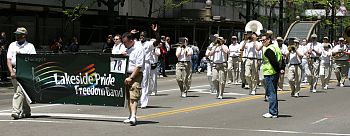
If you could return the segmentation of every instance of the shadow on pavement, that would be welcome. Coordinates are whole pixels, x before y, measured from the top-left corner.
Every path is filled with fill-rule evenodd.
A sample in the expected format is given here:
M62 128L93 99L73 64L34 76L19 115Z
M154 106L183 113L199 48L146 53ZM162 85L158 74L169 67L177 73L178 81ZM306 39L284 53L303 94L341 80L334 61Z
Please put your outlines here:
M279 118L289 118L294 116L288 115L278 115Z
M147 109L152 108L174 108L172 107L157 106L147 106L146 110Z

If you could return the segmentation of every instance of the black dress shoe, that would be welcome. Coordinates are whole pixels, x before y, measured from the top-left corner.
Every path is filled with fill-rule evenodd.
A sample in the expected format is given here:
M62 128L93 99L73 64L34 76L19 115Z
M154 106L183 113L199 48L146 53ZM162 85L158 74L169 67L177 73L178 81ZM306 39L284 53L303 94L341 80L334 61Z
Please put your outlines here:
M11 117L14 117L12 118L16 120L17 119L21 119L23 117L21 115L14 113L13 114L12 112Z

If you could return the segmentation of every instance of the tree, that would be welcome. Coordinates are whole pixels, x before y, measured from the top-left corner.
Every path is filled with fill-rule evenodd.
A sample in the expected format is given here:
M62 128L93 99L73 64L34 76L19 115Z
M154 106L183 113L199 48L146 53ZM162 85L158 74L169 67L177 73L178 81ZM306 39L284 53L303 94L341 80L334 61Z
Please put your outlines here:
M111 35L112 34L115 32L113 28L113 26L115 23L116 22L115 17L118 16L119 16L119 8L117 14L117 16L114 11L115 6L119 6L120 3L121 7L125 6L124 5L125 0L97 0L99 8L101 5L101 3L106 6L107 6L108 10L107 13L108 31Z

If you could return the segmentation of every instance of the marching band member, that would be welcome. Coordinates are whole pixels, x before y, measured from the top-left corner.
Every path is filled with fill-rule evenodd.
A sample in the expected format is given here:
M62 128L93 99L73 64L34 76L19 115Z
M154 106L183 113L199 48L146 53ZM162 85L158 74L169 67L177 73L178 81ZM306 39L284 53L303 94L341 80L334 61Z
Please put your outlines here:
M149 85L149 80L151 68L151 63L150 61L152 56L151 53L154 48L160 43L160 37L157 31L157 25L152 25L152 29L156 36L156 41L152 41L146 40L147 34L145 31L141 32L140 35L140 41L139 41L143 48L145 52L145 61L143 72L143 77L141 86L142 88L142 92L140 100L141 109L143 109L147 107L148 103Z
M335 68L336 66L335 73L336 77L338 81L337 86L344 87L344 83L346 78L348 74L349 64L347 61L349 59L348 55L345 54L345 52L348 52L349 48L345 43L344 45L344 39L345 38L341 37L339 39L339 44L334 47L332 51L335 59Z
M151 96L155 96L157 93L157 67L158 57L161 53L160 48L166 44L163 42L161 42L157 47L152 50L151 55L150 61L151 65L150 75L149 88L150 94Z
M331 45L330 43L323 43L323 48L324 48L321 53L320 60L320 76L323 89L327 90L331 74L331 58L332 54Z
M286 61L286 53L288 52L288 48L283 42L283 41L282 37L278 37L276 38L277 42L277 43L282 53L282 63L285 63ZM278 86L278 91L282 91L283 89L284 77L285 73L283 72L284 73L280 73L279 81ZM283 71L285 71L284 68Z
M226 45L222 44L224 43L224 39L222 37L218 37L214 43L215 44L213 48L209 54L211 56L213 56L213 79L212 79L215 89L216 87L217 93L217 97L218 99L222 99L224 91L224 89L226 81L227 59L227 57L229 53L229 49Z
M288 50L286 54L286 58L289 60L288 73L288 79L291 90L291 96L294 97L299 97L299 94L301 82L301 67L302 57L304 56L302 48L299 48L299 42L298 40L294 40L294 43L292 43L288 46Z
M230 51L229 55L228 64L228 72L227 70L228 76L228 80L229 78L228 84L232 83L236 85L238 84L239 74L239 57L240 53L239 51L240 47L238 43L237 42L237 38L236 36L232 36L232 42L230 46L229 47L229 51Z
M319 75L320 58L321 52L323 48L322 43L321 45L318 41L317 43L317 36L316 34L312 34L311 37L311 42L306 45L306 47L308 50L305 55L308 59L308 64L307 62L305 72L307 76L307 77L310 87L310 91L314 93L316 92L316 88L317 82Z
M257 64L257 54L256 47L259 43L260 44L257 40L257 35L254 33L246 39L245 40L242 47L241 46L241 50L247 50L247 59L245 63L245 78L250 88L250 93L248 94L255 95L257 86Z
M213 56L210 56L209 54L212 49L213 48L215 39L216 39L220 36L218 34L214 34L213 37L210 37L211 42L212 41L210 45L208 46L206 51L205 56L206 57L208 61L207 66L207 73L208 81L210 85L210 91L212 94L216 94L217 92L217 91L214 86L212 80L212 66Z
M308 62L308 57L306 55L303 55L303 56L301 64L301 81L302 83L306 83L307 81L307 77L305 72L306 66L306 65ZM306 54L306 53L308 50L307 46L306 48L307 43L306 39L304 39L300 42L299 47L302 51L302 54L305 54Z
M249 89L249 87L246 81L245 76L245 66L247 58L247 50L241 50L240 48L240 55L239 60L241 63L240 72L240 76L242 84L242 88L247 89ZM247 39L248 39L248 35L249 34L245 33L244 32L243 39L240 44L239 46L241 47L245 44Z
M176 55L178 59L178 63L176 65L176 79L178 83L181 93L181 97L183 98L187 97L188 90L190 89L191 79L191 73L192 75L191 68L191 57L193 53L192 49L191 48L187 46L188 39L186 37L183 44L182 42L181 45L182 46L177 47L176 51Z

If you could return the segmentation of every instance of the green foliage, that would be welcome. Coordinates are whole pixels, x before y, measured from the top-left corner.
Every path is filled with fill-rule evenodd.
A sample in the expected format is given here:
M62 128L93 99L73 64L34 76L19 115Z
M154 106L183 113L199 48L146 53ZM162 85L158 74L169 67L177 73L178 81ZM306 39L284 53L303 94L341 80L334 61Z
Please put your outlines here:
M97 2L96 0L92 0L89 4L85 4L86 2L86 0L84 2L80 3L73 8L71 9L67 9L63 11L62 11L65 16L66 14L66 18L67 17L69 22L73 22L79 18L84 14L84 12L88 10L90 6L91 6Z
M182 0L179 2L174 1L176 0L165 0L165 3L164 8L166 9L170 9L177 8L183 5L192 1L193 0Z

